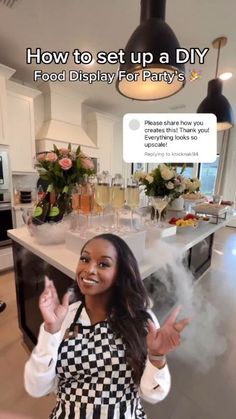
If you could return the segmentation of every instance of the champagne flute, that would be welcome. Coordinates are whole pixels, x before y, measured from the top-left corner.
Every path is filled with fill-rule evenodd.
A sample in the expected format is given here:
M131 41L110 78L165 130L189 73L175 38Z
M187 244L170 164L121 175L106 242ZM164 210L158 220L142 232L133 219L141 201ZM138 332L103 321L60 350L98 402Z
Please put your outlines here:
M125 193L124 180L120 174L116 174L114 178L112 179L111 198L111 204L114 209L115 209L116 221L116 231L118 232L120 231L119 224L119 210L124 206L125 200Z
M109 177L109 173L107 172L102 172L101 174L97 175L97 183L95 186L95 200L99 207L101 207L102 217L102 224L96 231L100 231L104 230L104 212L105 208L110 202L110 192ZM100 213L99 211L99 215L100 217Z
M89 216L91 213L93 209L94 203L94 196L93 189L91 184L88 180L86 176L83 181L85 182L81 185L80 196L80 212L86 216L86 224L85 231L81 233L84 237L82 238L86 238L86 232L88 231L89 225Z
M131 178L128 179L126 193L126 201L127 205L131 208L131 232L134 228L133 221L133 215L134 209L138 207L139 205L139 184L138 180L131 177Z
M75 184L72 190L72 211L73 209L72 216L72 230L77 230L77 217L79 217L80 203L80 185ZM78 221L78 226L79 224L79 219Z
M155 220L157 216L158 213L158 218L157 227L162 227L161 219L161 215L163 211L169 203L170 199L168 196L150 196L150 202L153 207L154 207L155 211Z

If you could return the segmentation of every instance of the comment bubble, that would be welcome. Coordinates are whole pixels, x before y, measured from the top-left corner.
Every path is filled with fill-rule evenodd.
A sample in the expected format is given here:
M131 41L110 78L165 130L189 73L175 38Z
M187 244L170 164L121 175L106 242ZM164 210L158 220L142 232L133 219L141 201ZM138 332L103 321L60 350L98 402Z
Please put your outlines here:
M210 163L215 161L217 152L217 122L215 114L180 114L130 113L123 116L123 158L125 162L130 163L134 162L153 163L180 163L187 162L195 163L206 162Z

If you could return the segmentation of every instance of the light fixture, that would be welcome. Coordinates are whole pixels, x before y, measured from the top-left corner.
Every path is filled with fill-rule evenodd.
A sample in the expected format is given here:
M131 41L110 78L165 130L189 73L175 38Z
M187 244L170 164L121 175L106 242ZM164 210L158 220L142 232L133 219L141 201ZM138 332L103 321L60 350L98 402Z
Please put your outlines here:
M220 73L219 78L222 80L227 80L231 78L232 78L233 74L230 72L225 72L221 74Z
M132 34L125 48L125 63L120 65L119 74L123 71L127 73L132 73L131 78L134 73L138 74L137 80L132 81L128 80L124 77L117 77L116 87L120 94L128 98L145 101L162 99L173 95L183 88L185 84L185 76L180 81L177 74L184 73L184 65L176 62L176 49L180 48L179 43L173 31L165 21L165 12L166 0L141 0L141 7L140 24ZM152 54L153 58L152 62L144 67L140 64L135 64L131 62L131 52L136 54L141 53L148 52ZM150 71L150 73L163 74L167 73L172 74L173 80L171 84L164 80L160 80L156 81L149 79L144 80L143 75L145 70ZM164 64L160 62L160 54L165 52L169 55L168 64Z
M207 96L200 104L197 110L197 113L212 113L216 115L217 119L217 131L227 130L231 128L234 124L234 120L233 113L230 103L222 93L223 86L223 82L218 78L218 69L219 65L220 49L226 45L227 41L227 37L220 37L215 39L212 44L215 49L218 49L216 66L215 79L210 80L208 83L208 89Z

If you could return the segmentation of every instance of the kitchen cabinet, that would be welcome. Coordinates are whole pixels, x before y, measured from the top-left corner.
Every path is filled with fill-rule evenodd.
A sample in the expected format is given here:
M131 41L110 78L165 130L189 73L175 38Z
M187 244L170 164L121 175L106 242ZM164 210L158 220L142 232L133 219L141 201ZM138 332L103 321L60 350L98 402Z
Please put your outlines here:
M7 126L7 99L6 84L6 80L8 79L14 74L15 70L12 69L1 64L0 65L0 144L8 145Z
M12 247L10 246L6 246L1 248L0 249L0 272L5 270L12 269L13 267L13 260Z
M99 150L98 171L102 172L107 170L111 173L113 173L112 164L113 164L113 160L118 159L118 155L114 153L114 126L116 119L111 117L107 115L96 112L91 112L86 117L87 127L87 131L89 135L97 146Z
M7 133L8 139L8 144L10 147L10 155L11 169L13 173L21 173L34 172L35 140L34 115L33 108L33 98L42 93L34 89L30 88L8 80L7 85L7 123L8 129Z

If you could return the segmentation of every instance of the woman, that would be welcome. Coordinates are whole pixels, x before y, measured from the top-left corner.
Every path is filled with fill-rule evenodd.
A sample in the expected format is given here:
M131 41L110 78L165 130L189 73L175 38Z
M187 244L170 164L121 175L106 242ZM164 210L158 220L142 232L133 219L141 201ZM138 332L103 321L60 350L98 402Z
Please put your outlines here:
M188 323L188 319L175 322L180 308L174 311L160 328L158 322L148 310L148 298L140 276L136 260L126 243L120 237L110 234L102 234L88 241L82 248L76 274L76 291L78 301L69 306L70 293L65 293L61 305L52 281L45 279L45 289L40 298L39 306L45 323L41 327L38 341L25 368L25 386L28 393L35 397L43 396L56 389L57 393L57 404L49 418L104 419L146 418L140 402L140 396L151 403L160 402L167 394L170 387L170 377L165 357L170 351L175 349L180 343L180 333Z

